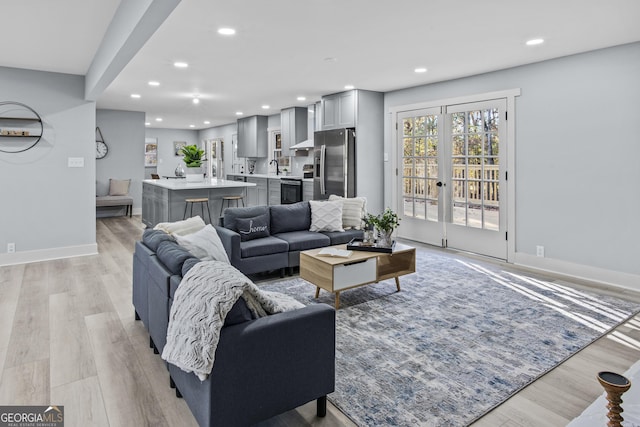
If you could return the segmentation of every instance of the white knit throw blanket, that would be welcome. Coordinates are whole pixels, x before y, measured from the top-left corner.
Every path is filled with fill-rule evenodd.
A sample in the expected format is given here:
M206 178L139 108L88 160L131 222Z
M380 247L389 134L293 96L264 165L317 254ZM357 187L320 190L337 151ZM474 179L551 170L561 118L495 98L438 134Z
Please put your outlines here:
M273 292L262 291L236 268L225 262L219 261L204 261L196 264L183 278L175 294L168 325L167 340L161 358L187 372L194 372L202 382L208 377L213 367L216 349L219 341L221 329L228 313L240 297L244 299L255 318L300 308L305 306L289 296Z

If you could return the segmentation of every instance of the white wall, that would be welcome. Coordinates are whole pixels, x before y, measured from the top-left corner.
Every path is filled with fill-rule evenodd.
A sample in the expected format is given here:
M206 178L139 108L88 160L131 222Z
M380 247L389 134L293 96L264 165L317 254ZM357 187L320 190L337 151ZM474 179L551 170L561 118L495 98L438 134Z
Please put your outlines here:
M84 77L78 76L0 67L0 101L14 101L26 104L39 113L44 123L44 133L42 139L34 148L19 154L0 153L0 200L2 204L0 211L0 265L95 253L97 249L95 230L95 103L84 101ZM67 168L69 156L84 158L84 168ZM16 254L6 254L8 242L16 244Z
M640 289L640 220L640 198L638 188L640 181L640 143L637 130L640 113L640 42L477 76L387 93L385 97L385 111L395 106L501 90L521 88L521 96L516 99L516 118L515 164L510 173L516 186L515 214L516 246L516 262L540 268ZM392 143L390 121L388 117L385 121L385 151L390 152ZM391 179L385 179L385 203L390 203ZM536 244L545 246L545 258L535 258ZM387 163L385 173L387 178L391 178L391 165Z
M198 131L192 130L168 129L161 129L147 128L145 134L146 138L156 138L158 143L157 164L157 173L161 176L174 176L176 167L180 164L184 167L185 166L181 156L176 156L174 149L174 141L185 141L187 145L200 144L201 139L198 136Z
M141 112L99 109L96 112L96 124L100 129L103 137L108 147L108 155L102 159L96 160L96 167L97 195L108 195L109 179L131 179L129 194L133 197L133 214L141 214L142 184L144 177L145 170L144 166L145 114ZM95 214L99 217L112 215L124 214L125 209L117 207L99 208Z

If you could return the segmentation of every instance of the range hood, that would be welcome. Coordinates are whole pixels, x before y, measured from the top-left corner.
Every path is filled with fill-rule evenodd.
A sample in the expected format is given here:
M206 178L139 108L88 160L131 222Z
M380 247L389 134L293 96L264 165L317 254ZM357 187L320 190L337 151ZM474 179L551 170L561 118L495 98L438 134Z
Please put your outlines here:
M301 142L290 147L291 150L306 150L313 149L314 147L314 143L313 139L308 139Z

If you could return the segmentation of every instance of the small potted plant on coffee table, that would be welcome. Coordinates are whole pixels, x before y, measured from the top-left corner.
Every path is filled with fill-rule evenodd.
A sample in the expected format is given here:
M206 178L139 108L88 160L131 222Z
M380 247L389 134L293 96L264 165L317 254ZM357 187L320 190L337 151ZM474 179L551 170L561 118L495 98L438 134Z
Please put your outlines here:
M365 217L365 222L374 226L378 233L377 245L387 247L391 247L393 242L392 239L392 234L399 225L400 219L396 213L389 208L386 208L384 212L376 216L369 214Z

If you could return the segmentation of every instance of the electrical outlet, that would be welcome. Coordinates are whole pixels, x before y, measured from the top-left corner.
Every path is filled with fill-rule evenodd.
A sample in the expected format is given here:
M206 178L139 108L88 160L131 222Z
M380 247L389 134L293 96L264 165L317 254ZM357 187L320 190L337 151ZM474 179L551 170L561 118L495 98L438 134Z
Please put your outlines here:
M544 246L536 246L536 255L539 257L544 257Z
M15 243L8 243L7 246L7 253L15 253Z
M68 160L68 167L71 168L83 168L84 166L84 158L82 157L69 157Z

